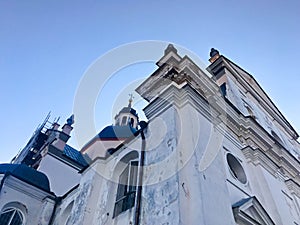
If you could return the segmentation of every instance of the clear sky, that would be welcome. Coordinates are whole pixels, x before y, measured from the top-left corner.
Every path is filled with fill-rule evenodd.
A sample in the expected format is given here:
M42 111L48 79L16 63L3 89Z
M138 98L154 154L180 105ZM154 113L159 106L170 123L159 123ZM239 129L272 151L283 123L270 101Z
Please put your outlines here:
M211 47L215 47L224 55L252 74L298 132L300 132L299 105L300 93L299 89L300 73L298 68L300 53L300 1L296 0L281 1L277 0L260 1L262 0L243 1L239 0L215 1L165 1L98 1L94 0L80 1L48 1L32 0L22 1L12 0L8 1L0 0L0 98L1 108L0 112L1 134L0 162L7 162L24 146L37 126L42 122L49 111L51 111L51 120L61 115L60 123L63 124L68 116L72 114L74 97L83 74L96 59L110 50L120 45L136 41L151 40L160 40L181 45L197 54L208 66L209 51ZM95 108L96 127L99 131L104 125L112 123L112 107L120 94L127 95L122 86L149 75L156 68L153 63L144 63L120 71L110 82L99 98ZM76 148L76 142L70 141Z

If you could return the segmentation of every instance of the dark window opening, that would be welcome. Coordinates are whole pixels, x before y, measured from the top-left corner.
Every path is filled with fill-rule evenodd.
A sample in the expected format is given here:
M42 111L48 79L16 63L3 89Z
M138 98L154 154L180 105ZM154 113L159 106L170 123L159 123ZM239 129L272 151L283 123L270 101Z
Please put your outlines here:
M137 180L137 176L138 162L136 161L130 161L119 177L119 182L118 186L116 199L113 217L117 216L121 213L133 207L135 203L136 189Z
M127 117L125 115L122 119L122 125L126 125L127 121Z
M230 172L234 178L241 182L242 184L246 184L247 182L247 178L244 170L241 164L237 158L232 155L233 154L228 153L226 159L227 157L227 161L230 171Z
M134 119L132 118L130 118L130 126L132 126L133 128L134 124Z
M1 211L0 218L0 224L3 225L23 225L23 216L21 212L18 209L14 208L7 208L9 209L5 209L2 213Z
M224 96L225 97L227 93L226 92L226 83L224 83L220 86L220 90L223 97Z

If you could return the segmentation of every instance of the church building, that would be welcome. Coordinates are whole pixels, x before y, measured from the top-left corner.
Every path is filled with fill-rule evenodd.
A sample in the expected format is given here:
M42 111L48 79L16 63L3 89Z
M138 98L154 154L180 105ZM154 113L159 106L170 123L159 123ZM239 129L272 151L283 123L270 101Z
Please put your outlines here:
M51 123L48 116L38 128L25 147L8 164L0 164L0 225L7 225L129 225L300 225L300 146L298 141L299 135L257 82L253 76L213 48L210 53L209 66L204 69L195 64L187 55L181 56L173 45L169 44L166 48L163 55L157 62L157 69L142 83L136 88L136 92L148 102L143 111L148 121L141 121L137 112L133 106L131 97L127 106L123 107L115 117L114 124L104 128L80 149L73 148L68 143L75 120L73 114L61 128L57 120Z

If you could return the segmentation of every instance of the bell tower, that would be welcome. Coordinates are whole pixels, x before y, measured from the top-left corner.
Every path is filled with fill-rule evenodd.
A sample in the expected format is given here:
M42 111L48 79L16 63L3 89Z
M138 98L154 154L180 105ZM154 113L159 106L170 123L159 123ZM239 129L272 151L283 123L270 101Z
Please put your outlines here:
M134 128L137 128L138 124L138 115L135 109L132 108L133 96L132 94L128 95L130 96L128 106L123 108L115 117L115 126L128 126L128 125Z

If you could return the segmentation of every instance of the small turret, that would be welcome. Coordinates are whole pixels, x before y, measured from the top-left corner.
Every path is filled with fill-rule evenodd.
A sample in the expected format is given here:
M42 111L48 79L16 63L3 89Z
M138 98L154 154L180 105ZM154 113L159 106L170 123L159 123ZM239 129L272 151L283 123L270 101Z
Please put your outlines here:
M104 128L92 139L81 149L81 153L86 154L92 160L98 157L106 157L108 153L125 141L129 138L134 136L138 130L139 120L136 110L132 108L133 96L131 93L130 96L128 106L122 108L119 112L115 117L115 121L114 125L109 125Z
M65 124L63 126L61 131L59 131L58 136L56 141L54 141L52 145L53 145L57 148L63 151L66 144L70 137L70 134L73 129L72 125L74 124L74 115L71 115L67 120Z
M210 53L210 57L209 61L212 63L217 60L220 56L219 51L213 48L212 47Z
M138 114L137 114L135 109L132 108L133 96L132 94L128 95L130 96L128 106L123 108L115 117L115 126L125 126L129 125L134 128L137 128L138 124Z
M66 120L66 124L64 124L64 126L62 128L62 132L68 135L70 135L71 132L73 128L72 125L73 125L75 121L74 120L74 114L73 114Z

